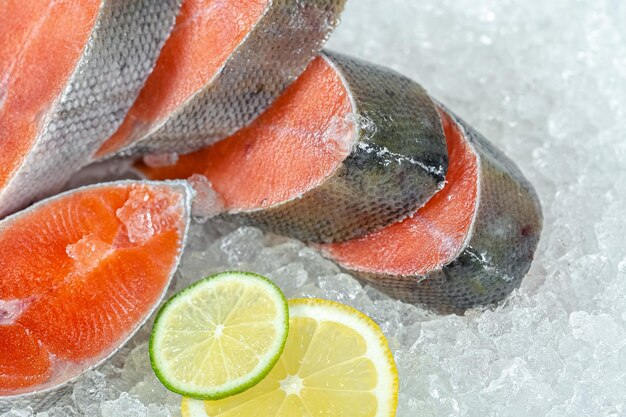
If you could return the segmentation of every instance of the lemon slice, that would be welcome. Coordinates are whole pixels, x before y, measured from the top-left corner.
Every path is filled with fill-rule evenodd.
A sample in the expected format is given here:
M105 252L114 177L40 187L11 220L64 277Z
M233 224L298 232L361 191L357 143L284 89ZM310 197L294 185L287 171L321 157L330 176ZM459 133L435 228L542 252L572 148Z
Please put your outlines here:
M201 399L219 399L242 392L260 381L268 374L279 358L286 341L288 330L288 304L282 292L268 279L252 273L226 272L209 277L196 283L173 296L160 310L155 321L150 341L150 355L152 367L160 381L170 390L186 396Z
M279 417L390 417L395 416L397 404L398 382L396 366L383 334L377 325L369 318L356 310L338 303L315 299L289 300L290 328L285 349L280 359L266 378L257 385L243 393L218 401L200 401L183 397L181 409L183 417L246 417L250 416Z

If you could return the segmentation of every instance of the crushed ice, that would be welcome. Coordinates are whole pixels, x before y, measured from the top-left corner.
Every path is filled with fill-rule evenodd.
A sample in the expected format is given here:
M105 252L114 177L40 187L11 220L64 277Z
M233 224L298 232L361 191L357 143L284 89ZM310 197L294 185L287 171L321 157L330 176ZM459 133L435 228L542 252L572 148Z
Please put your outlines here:
M116 214L125 227L128 240L132 243L139 244L147 241L155 235L176 225L180 222L182 206L182 200L181 196L170 191L163 191L156 187L135 186L131 191L128 199L124 205L117 210Z
M78 241L66 247L66 253L77 265L76 270L80 275L80 273L91 269L98 264L114 250L111 244L102 241L93 235L86 235Z
M320 296L349 303L375 318L388 336L400 370L399 417L544 416L548 417L621 416L626 414L626 252L624 243L626 195L626 59L626 6L619 1L461 0L350 0L341 26L328 46L391 67L421 82L435 96L467 120L517 162L541 194L546 224L537 257L521 288L495 311L471 311L465 316L439 316L389 299L369 287L364 288L314 251L294 241L270 238L255 229L243 228L228 234L228 227L209 224L192 228L177 288L208 273L224 269L251 269L271 276L291 296ZM81 378L72 395L38 417L121 414L130 407L145 417L178 416L179 398L162 387L151 372L146 347L149 325L97 373L91 372ZM1 417L31 417L31 411L16 410ZM98 380L97 388L85 388Z
M214 190L211 183L206 176L197 174L190 176L187 180L195 191L195 195L192 208L192 213L196 221L201 223L225 211L225 207L223 201L219 194Z
M378 128L375 123L372 119L366 116L359 114L352 113L348 116L348 120L361 131L361 134L364 140L370 140L377 134Z

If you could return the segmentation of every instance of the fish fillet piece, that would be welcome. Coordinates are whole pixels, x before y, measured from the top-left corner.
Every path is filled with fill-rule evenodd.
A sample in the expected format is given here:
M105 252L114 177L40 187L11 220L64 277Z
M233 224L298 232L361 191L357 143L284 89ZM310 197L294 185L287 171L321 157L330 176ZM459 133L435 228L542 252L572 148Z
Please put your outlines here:
M134 0L86 0L79 2L67 0L5 0L0 3L0 150L0 218L11 213L38 199L58 191L73 173L88 163L93 152L118 128L146 80L173 25L179 7L178 0Z
M447 168L447 152L443 130L434 104L419 85L394 72L338 54L326 52L315 60L295 83L264 113L249 126L224 140L194 153L181 156L174 165L158 167L139 164L138 169L151 179L185 178L198 174L206 176L222 200L231 220L260 227L266 230L308 241L321 242L340 241L361 235L406 217L420 207L442 186Z
M144 323L160 302L179 263L188 227L193 191L186 182L158 182L122 181L79 188L40 202L0 222L0 269L4 272L0 284L0 403L25 398L31 401L40 401L55 395L59 388L85 370L93 367L112 355Z
M445 109L440 108L450 159L446 186L412 217L360 238L336 244L319 245L326 255L368 283L403 301L427 305L439 311L458 312L474 306L490 304L503 299L518 286L530 267L542 227L542 215L539 201L534 190L516 166L505 156L460 119Z
M121 127L96 153L95 158L105 158L117 154L128 156L149 153L189 152L223 139L249 123L271 104L318 53L338 20L346 0L246 0L184 0L181 13L153 73Z

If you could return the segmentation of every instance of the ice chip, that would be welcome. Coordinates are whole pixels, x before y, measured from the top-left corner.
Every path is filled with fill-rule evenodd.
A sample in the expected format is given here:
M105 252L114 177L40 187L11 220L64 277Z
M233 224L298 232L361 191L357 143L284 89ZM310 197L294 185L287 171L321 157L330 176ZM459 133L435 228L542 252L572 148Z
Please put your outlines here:
M100 404L100 409L102 417L148 417L148 408L139 400L131 398L128 393L122 393L118 399L106 401Z
M227 265L234 267L241 265L242 263L254 260L259 252L263 247L263 233L258 229L250 227L243 227L223 237L216 242L220 250L222 255L227 261Z
M127 357L120 375L122 379L128 382L131 386L128 391L133 398L139 398L143 404L156 404L152 408L155 413L162 413L161 407L157 406L160 404L166 404L178 406L180 397L165 388L157 378L151 368L147 342L143 342L131 350ZM151 415L149 410L148 415Z
M592 315L586 312L573 312L570 316L570 324L574 338L582 340L594 346L602 344L615 348L621 347L625 345L623 327L617 324L612 317L606 314Z
M107 382L104 374L98 371L90 371L81 375L81 376L73 387L72 398L78 410L87 415L97 415L101 403L114 398L118 395L117 391L107 386Z
M287 297L296 297L303 286L310 282L309 275L305 269L303 264L299 262L291 263L284 266L278 266L266 275L274 281L281 289Z
M75 408L69 405L56 405L45 412L37 413L35 417L79 417L81 416Z
M32 408L28 407L26 408L14 408L9 411L6 413L1 414L0 417L34 417L34 414Z
M148 407L147 417L172 417L172 414L168 407L161 405L154 404L150 404Z
M327 276L322 276L318 278L318 285L321 290L324 291L325 298L333 299L345 303L349 300L355 299L363 289L362 285L352 277L343 273Z
M97 265L110 254L113 253L113 248L111 244L102 241L91 235L86 235L75 243L68 245L66 249L67 255L75 261L77 274L83 273L91 269Z
M196 192L194 199L192 210L193 215L196 221L201 223L223 212L225 209L224 203L219 195L213 188L211 183L205 175L195 174L188 178L188 181Z
M180 224L179 219L182 214L182 198L177 194L166 192L160 193L157 187L149 190L145 187L137 186L131 190L128 200L122 207L118 209L116 213L125 228L126 236L129 242L135 244L140 244L147 241L155 235L167 230L175 225Z
M361 130L364 140L366 141L373 138L377 134L378 128L372 119L366 116L359 114L349 114L348 119L349 123Z

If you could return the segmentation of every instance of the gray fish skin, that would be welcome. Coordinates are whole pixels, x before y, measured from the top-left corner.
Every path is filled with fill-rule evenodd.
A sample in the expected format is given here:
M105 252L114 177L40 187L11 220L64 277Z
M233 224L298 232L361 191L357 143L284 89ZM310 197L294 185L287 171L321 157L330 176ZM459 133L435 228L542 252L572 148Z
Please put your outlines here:
M145 154L188 153L214 143L229 136L251 122L269 106L304 70L321 49L335 26L339 23L339 17L347 0L271 0L265 12L253 29L233 53L213 80L200 92L183 104L165 120L133 140L132 144L118 152L118 156L126 157Z
M409 303L423 305L443 313L461 313L469 308L494 304L506 298L514 289L518 288L531 265L541 234L543 219L540 201L534 189L515 164L464 121L444 108L465 135L477 156L478 162L478 192L476 212L468 240L457 257L441 269L422 276L398 276L368 273L354 270L350 271L367 283L394 297Z
M304 193L301 197L266 208L229 214L227 219L309 242L337 242L361 236L409 216L426 203L443 185L448 165L448 158L445 138L435 104L420 85L394 71L326 50L322 55L341 76L351 98L357 119L366 123L357 123L358 130L356 142L350 154L332 175L319 186Z
M119 181L99 183L70 190L39 202L18 213L12 215L0 221L0 229L14 218L23 215L59 198L84 190L103 188L114 186L124 187L135 184L139 184L158 187L170 187L182 196L184 212L182 218L184 222L182 232L180 250L171 269L169 278L160 296L146 314L142 320L138 322L126 337L118 343L116 347L110 353L88 365L79 373L71 376L66 380L61 382L57 381L54 385L42 388L32 387L33 391L12 395L0 395L0 414L7 412L14 408L22 408L31 407L36 411L44 411L53 406L72 390L77 380L82 373L99 368L118 353L146 323L164 299L180 263L186 243L191 222L192 208L192 201L195 196L195 192L188 182L179 180L170 181L123 180Z
M16 211L39 199L53 194L61 189L73 173L89 163L91 155L116 131L135 100L156 62L159 53L171 30L180 7L180 0L103 0L95 25L77 66L56 101L44 116L42 125L29 153L7 184L0 192L0 218Z

